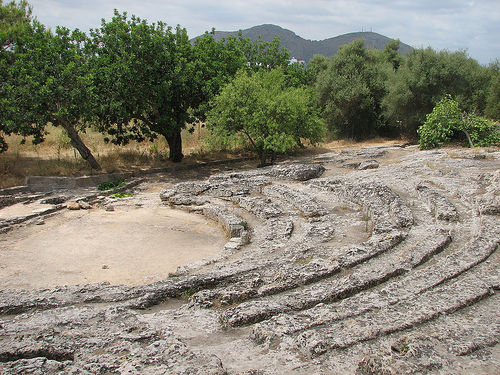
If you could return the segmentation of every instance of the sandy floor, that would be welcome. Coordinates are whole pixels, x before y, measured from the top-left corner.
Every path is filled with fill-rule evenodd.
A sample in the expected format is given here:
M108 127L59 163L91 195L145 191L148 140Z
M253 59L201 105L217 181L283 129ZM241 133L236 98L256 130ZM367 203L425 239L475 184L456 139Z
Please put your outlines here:
M212 222L199 215L192 214L162 206L156 191L152 191L132 200L125 200L115 206L115 211L110 212L100 208L89 210L70 211L66 210L46 220L44 225L29 225L0 236L0 288L36 288L89 283L105 281L115 284L137 285L164 279L180 265L185 265L218 253L224 245L226 241L223 231Z

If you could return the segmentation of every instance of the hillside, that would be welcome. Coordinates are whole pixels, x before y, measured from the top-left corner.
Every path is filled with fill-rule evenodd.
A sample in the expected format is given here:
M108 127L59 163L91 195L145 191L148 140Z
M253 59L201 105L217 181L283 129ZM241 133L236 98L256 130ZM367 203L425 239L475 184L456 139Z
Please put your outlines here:
M391 39L385 36L372 32L358 32L345 34L319 41L314 41L305 39L297 35L293 32L275 25L265 24L242 30L242 36L253 40L257 40L259 36L265 41L271 41L275 36L279 36L283 47L287 48L290 52L290 56L302 60L308 61L316 54L320 54L329 57L334 55L337 51L339 47L360 38L365 39L365 44L370 47L382 50ZM215 38L219 40L230 35L237 35L239 31L215 31ZM404 56L413 48L409 45L402 43L399 50Z

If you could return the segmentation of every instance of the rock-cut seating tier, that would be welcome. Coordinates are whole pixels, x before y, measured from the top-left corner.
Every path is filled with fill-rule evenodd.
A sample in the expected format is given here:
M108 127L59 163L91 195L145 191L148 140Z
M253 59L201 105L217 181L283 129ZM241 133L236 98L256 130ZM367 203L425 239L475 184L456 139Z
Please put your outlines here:
M418 151L393 147L373 148L323 154L313 159L242 172L220 173L202 181L188 181L171 186L159 194L162 204L210 218L226 232L227 243L218 255L180 268L166 280L137 287L114 286L103 284L64 287L40 291L0 291L0 373L34 373L37 366L54 373L139 373L278 374L343 373L347 374L500 373L500 298L500 220L499 211L500 152L494 150L479 159L474 151ZM370 168L359 167L368 161Z

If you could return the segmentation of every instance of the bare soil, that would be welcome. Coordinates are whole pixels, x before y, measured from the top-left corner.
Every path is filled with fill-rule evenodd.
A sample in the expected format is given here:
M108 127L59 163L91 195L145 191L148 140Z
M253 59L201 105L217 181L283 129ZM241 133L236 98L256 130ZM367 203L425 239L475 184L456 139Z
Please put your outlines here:
M106 211L103 207L76 211L66 210L45 220L43 225L32 225L19 228L0 237L0 288L47 288L56 286L108 282L112 284L140 285L164 279L179 266L212 256L220 251L226 241L224 232L211 221L202 216L161 206L157 190L153 187L133 197L119 200L114 206L114 211ZM0 211L1 215L7 217L26 214L44 208L38 202L26 205L20 203Z

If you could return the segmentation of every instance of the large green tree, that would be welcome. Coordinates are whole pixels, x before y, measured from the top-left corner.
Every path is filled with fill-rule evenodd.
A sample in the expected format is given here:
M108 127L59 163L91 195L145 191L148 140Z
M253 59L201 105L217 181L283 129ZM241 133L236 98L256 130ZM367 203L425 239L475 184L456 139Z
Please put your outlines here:
M181 131L197 120L204 120L209 101L235 74L238 69L245 67L251 71L271 68L287 61L287 53L279 47L279 42L253 42L240 36L216 42L211 33L206 33L191 44L185 29L178 26L174 29L161 22L150 24L145 20L116 11L110 22L104 21L99 29L91 31L92 42L89 46L97 95L100 99L96 111L102 130L110 135L113 142L120 144L127 143L130 139L141 140L163 135L169 144L170 159L176 163L183 159Z
M213 136L224 142L249 142L259 157L261 166L266 165L268 158L273 162L276 153L283 152L302 145L301 140L306 139L315 144L322 138L324 131L324 126L317 113L312 90L305 87L287 87L286 76L280 68L270 71L251 73L241 70L233 80L223 88L221 92L213 101L213 108L208 115L207 124Z
M399 68L388 80L388 92L383 101L384 112L385 116L393 125L398 126L406 133L414 137L419 126L424 123L426 116L444 95L450 94L458 100L466 111L484 114L485 105L491 77L487 69L471 58L463 51L453 52L443 51L437 52L430 48L425 49L416 49L411 51Z
M26 1L17 2L13 1L6 3L0 0L0 152L6 151L8 147L3 135L9 135L13 133L19 133L27 136L31 134L30 129L24 129L14 126L9 120L9 116L7 110L9 103L7 96L7 87L13 83L10 75L12 71L11 67L14 61L16 50L20 50L24 36L30 32L32 24L31 9Z
M388 64L384 64L376 52L365 47L363 40L359 39L347 45L340 47L336 55L332 57L326 69L321 71L317 77L316 88L327 125L337 136L348 137L359 140L373 135L380 122L380 102L385 92L384 82Z
M90 165L94 169L99 170L100 166L88 148L81 139L79 132L85 129L91 108L92 98L92 84L89 78L86 59L83 53L82 46L85 40L85 34L77 30L73 31L58 26L54 33L35 22L32 30L29 34L24 36L23 45L16 51L14 60L10 68L10 80L5 90L6 94L6 112L9 118L4 123L10 129L24 135L34 135L35 143L43 140L47 123L63 127L70 139L71 144Z
M194 80L197 78L192 48L186 30L178 26L174 29L161 22L149 24L144 20L134 16L129 19L126 13L121 14L116 11L110 22L103 21L101 27L91 32L92 41L89 45L93 77L99 101L96 110L101 130L111 135L113 143L124 144L133 138L140 141L146 138L153 139L158 134L163 135L169 144L170 159L175 162L181 161L183 157L182 150L181 131L190 119L190 109L197 100L198 94Z
M492 119L500 120L500 63L497 59L497 61L489 66L489 71L491 75L491 81L488 94L485 111L485 116L486 116Z

